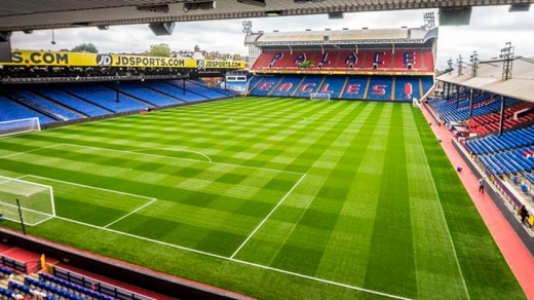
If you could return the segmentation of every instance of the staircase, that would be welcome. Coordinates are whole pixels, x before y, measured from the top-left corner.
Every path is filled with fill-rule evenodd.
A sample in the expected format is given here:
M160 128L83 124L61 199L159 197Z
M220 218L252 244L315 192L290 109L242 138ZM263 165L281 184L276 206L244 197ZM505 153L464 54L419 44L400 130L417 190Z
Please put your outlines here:
M190 93L206 99L210 99L209 98L203 95L196 92L192 91L186 87L185 86L185 90ZM174 87L182 88L182 86L180 86L172 82L168 81L161 81L163 82L170 85Z
M130 94L120 90L120 87L117 91L117 88L113 86L107 85L109 84L104 84L103 87L113 90L115 92L117 92L118 91L119 93L124 95L132 99L133 100L143 103L145 105L153 107L154 107L158 106L146 100L142 99Z
M143 87L153 91L171 98L181 102L183 103L187 102L175 96L165 92L149 86L145 84L139 83L135 83Z
M81 97L80 96L65 89L59 88L57 88L61 91L73 97L85 102L89 103L102 109L111 113L116 113L116 111L110 109L99 104L86 99Z
M58 106L62 108L80 116L83 118L85 118L89 117L89 116L75 109L58 102L51 98L43 94L36 91L30 90L30 92L41 98Z
M44 107L30 100L16 94L6 95L8 94L3 94L3 96L29 108L40 113L57 121L66 121L69 119L68 118L50 110L50 109Z

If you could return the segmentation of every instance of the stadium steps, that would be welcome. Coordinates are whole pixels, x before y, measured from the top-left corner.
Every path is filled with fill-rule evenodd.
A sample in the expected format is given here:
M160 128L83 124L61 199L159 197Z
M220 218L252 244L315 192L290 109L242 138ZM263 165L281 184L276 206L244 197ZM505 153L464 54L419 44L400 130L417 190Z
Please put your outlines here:
M185 88L187 92L194 94L200 97L204 98L206 98L202 100L209 100L210 98L196 92L192 91L191 90L187 88L187 85ZM170 81L161 81L163 82L173 86L176 87L182 88L183 87Z
M29 92L41 98L58 106L64 109L69 111L74 114L76 114L83 118L85 118L89 117L89 116L75 109L65 105L43 94L33 90L26 90Z
M146 105L154 107L158 107L159 106L145 99L142 99L128 92L119 89L119 93L129 97L132 99L142 103ZM107 88L112 90L117 93L117 89L115 87L108 83L102 85L104 86L102 87Z
M155 104L131 94L123 91L119 89L119 93L129 97L133 100L139 102L140 102L148 106L157 107L159 106ZM103 84L102 87L105 88L109 89L115 92L117 92L117 88L109 85L107 84Z
M69 119L65 117L37 104L34 102L23 97L19 95L15 94L7 95L9 94L3 94L3 96L30 109L40 114L48 117L56 121L65 121Z
M78 95L67 90L62 88L58 88L60 91L78 99L87 103L89 103L111 113L115 113L117 112L106 107L94 102L84 98Z
M285 78L286 77L285 75L280 78L280 79L268 93L267 96L271 96L271 95L278 87Z
M218 88L208 87L207 85L203 85L203 84L197 81L193 80L187 80L187 82L189 82L203 88L208 89L213 92L221 95L227 97L232 97L232 95L230 95L230 93Z
M7 290L9 290L8 284L8 280L7 279L4 279L0 280L0 288Z
M246 94L248 95L262 82L265 77L263 76L257 76L255 75L249 79L249 83L247 92ZM254 83L251 87L250 83L252 83L253 79L256 79L254 78L259 78L256 83Z
M142 83L135 83L145 88L158 93L165 96L169 97L178 101L181 103L186 103L188 102L184 100L173 95L157 89ZM161 81L164 82L166 81Z

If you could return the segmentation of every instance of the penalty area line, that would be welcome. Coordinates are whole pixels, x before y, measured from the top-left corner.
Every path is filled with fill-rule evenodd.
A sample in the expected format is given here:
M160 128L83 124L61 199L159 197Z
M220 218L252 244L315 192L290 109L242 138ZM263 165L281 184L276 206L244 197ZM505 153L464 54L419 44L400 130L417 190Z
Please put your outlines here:
M245 240L236 250L229 259L233 259L238 253L247 243L252 237L263 225L270 217L276 210L286 199L293 191L302 181L306 176L308 174L303 174L300 178L293 186L284 196L270 212L260 223Z
M18 155L29 153L41 150L55 147L63 145L64 144L55 144L50 146L38 148L26 151L20 152L18 152L2 156L0 156L0 159L2 159L15 156Z
M148 202L134 210L121 217L114 221L110 223L103 227L103 228L107 228L112 225L124 219L141 210L145 208L158 200L156 199L152 199L152 200Z
M82 222L66 218L55 216L54 218L64 221L105 231L125 236L166 246L177 249L217 258L228 261L272 271L305 279L354 290L399 300L414 300L414 299L372 290L328 280L302 274L253 263L211 253L189 248L152 239L127 233Z

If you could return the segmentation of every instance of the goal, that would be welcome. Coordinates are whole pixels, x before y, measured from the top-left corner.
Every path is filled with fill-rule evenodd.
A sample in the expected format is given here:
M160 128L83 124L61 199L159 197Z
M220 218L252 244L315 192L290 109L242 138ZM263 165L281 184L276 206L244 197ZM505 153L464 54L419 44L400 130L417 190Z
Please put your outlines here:
M332 99L329 97L332 96L328 93L314 93L310 95L310 100L328 100Z
M53 191L52 187L22 180L0 176L0 211L4 219L15 222L21 222L18 207L20 206L23 221L25 225L34 226L38 225L56 216L55 209Z
M34 131L41 131L40 123L38 118L28 118L26 119L22 119L0 122L0 137L5 136L24 133Z

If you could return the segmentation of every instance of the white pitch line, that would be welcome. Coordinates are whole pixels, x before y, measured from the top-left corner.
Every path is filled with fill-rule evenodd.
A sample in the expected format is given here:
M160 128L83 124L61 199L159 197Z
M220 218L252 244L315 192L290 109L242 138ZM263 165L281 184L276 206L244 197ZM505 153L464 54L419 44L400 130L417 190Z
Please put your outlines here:
M191 252L221 259L227 260L230 258L223 256L219 255L194 249L181 246L164 242L163 241L155 240L136 235L131 234L124 232L102 227L70 219L57 216L54 218L61 220L74 223L81 225L86 226L97 229L110 232L121 235L127 236L133 238L151 242L162 245L174 248Z
M301 182L306 176L308 174L303 174L301 177L294 185L284 196L271 211L254 230L232 255L229 259L233 259L236 255L245 245L252 237L262 226L276 210L285 200Z
M18 155L32 152L41 150L50 148L59 146L64 144L56 144L54 145L48 146L30 150L21 152L18 152L6 155L0 157L0 159L2 159Z
M169 150L179 152L185 152L197 154L204 157L205 158L211 163L213 162L211 158L207 155L201 152L190 150L183 149L169 148L142 148L144 149L129 150L132 152L140 152L150 150ZM144 154L146 153L141 153Z
M53 181L67 184L77 186L93 189L98 190L114 193L130 196L147 199L154 200L154 198L135 194L124 192L113 190L102 188L86 185L60 180L34 175L25 175L20 178L30 177L37 178L45 180Z
M135 152L124 150L119 150L107 148L103 148L90 146L85 146L73 144L59 144L65 146L71 146L75 147L92 149L106 151L135 154L138 155L144 155L163 158L170 159L168 158L175 159L181 159L193 161L198 162L203 162L196 159L186 158L179 158L167 156L152 154L143 153ZM261 167L257 167L242 165L228 163L220 162L212 162L213 164L224 165L230 166L236 168L247 168L251 169L278 172L302 175L303 173L291 171L281 170L269 168Z
M103 228L107 228L112 225L122 220L139 211L145 208L150 205L156 201L158 200L156 199L154 199L149 202L143 205L132 211L120 218L114 221L103 227Z
M241 260L234 259L230 259L231 261L260 268L273 271L311 280L319 282L337 286L359 291L368 293L382 296L394 299L405 300L413 300L415 299L400 296L381 292L341 283L333 281L315 277L293 272L275 268L263 265L256 264Z
M341 287L359 291L382 296L394 299L403 300L415 300L413 299L404 297L363 288L333 281L310 276L302 274L253 263L241 260L234 259L219 255L194 249L147 238L123 232L77 221L57 216L54 218L61 220L109 232L121 235L162 245L177 249L191 252L216 258L242 264L289 275L310 280Z
M459 261L457 254L456 249L448 224L444 211L440 198L439 194L436 187L436 184L432 175L431 168L430 170L428 159L421 140L419 131L416 125L417 136L419 140L419 146L423 153L426 163L425 165L429 173L431 182L435 193L441 208L442 216L446 226L446 230L448 234L450 242L451 243L456 262L459 272L461 276L464 288L468 299L470 300L470 295L466 283Z

